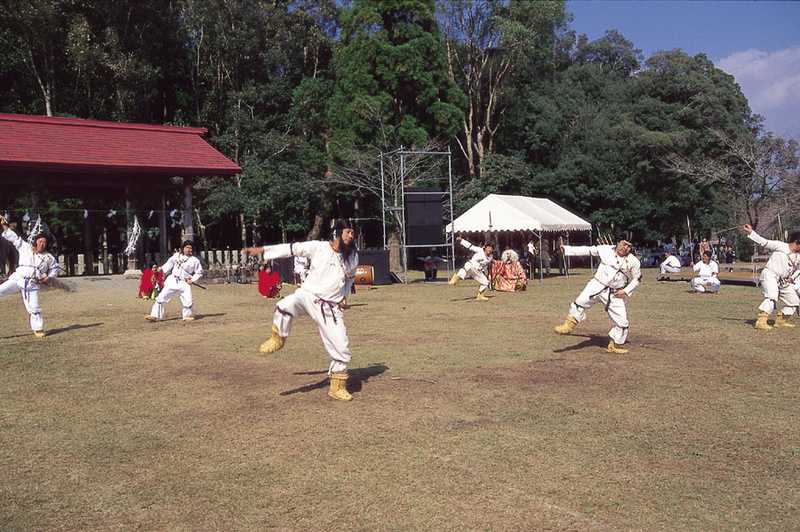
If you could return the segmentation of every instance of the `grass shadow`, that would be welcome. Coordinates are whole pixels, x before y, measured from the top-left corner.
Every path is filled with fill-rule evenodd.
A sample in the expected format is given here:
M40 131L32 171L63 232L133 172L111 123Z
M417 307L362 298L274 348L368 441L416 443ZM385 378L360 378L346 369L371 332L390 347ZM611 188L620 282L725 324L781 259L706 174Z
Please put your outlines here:
M576 335L570 335L573 336L577 336L587 338L577 344L560 349L553 350L554 353L561 353L573 351L579 351L591 347L607 347L608 340L606 336Z
M199 321L204 319L209 318L224 316L227 314L225 313L214 313L212 314L202 314L198 315L195 317L195 321Z
M356 393L361 391L363 384L369 380L369 378L382 374L388 369L388 366L381 364L373 364L364 368L350 369L347 389L352 393ZM279 392L278 395L283 396L292 395L298 393L305 393L324 388L329 382L327 371L313 371L309 372L298 372L294 375L310 375L325 374L325 378L317 382L311 383L292 389Z
M74 330L96 327L104 325L104 322L95 322L97 323L85 324L75 324L67 326L60 328L50 330L46 332L47 336L55 335Z
M724 317L720 317L718 318L722 321L732 321L742 323L749 325L754 326L756 321L755 319L744 319L738 318Z

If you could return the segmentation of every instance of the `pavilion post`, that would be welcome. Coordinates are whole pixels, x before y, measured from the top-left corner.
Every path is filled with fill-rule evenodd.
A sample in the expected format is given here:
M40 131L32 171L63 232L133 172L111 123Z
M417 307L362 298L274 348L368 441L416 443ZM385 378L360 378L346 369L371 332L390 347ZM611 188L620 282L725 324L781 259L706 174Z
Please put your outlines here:
M84 252L84 275L94 275L97 271L95 267L95 242L92 223L92 217L88 210L82 215L84 219L83 228Z
M132 208L131 199L130 182L125 187L125 199L126 221L126 233L129 240L133 232L134 221L133 220L134 214ZM142 277L142 272L137 266L137 256L139 247L137 241L137 246L134 254L127 257L127 266L123 276L130 279L138 279Z
M159 243L160 261L165 262L169 254L168 246L167 223L167 219L166 217L167 211L166 192L162 190L160 197L161 202L159 214Z
M182 240L194 241L193 213L192 192L193 178L189 177L183 177L183 235Z

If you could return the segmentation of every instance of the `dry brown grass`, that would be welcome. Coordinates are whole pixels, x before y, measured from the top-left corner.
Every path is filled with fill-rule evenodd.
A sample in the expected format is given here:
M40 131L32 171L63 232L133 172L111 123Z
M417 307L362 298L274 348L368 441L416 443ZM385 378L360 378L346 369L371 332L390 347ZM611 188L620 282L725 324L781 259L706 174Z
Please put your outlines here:
M151 325L142 319L149 305L132 297L136 283L119 280L80 281L78 293L43 293L46 323L54 334L41 341L30 336L21 302L5 297L0 342L0 529L322 529L336 526L357 529L791 529L800 523L798 398L797 331L755 332L751 326L759 296L755 288L726 286L718 296L688 295L686 283L654 283L652 271L632 301L631 354L617 357L604 352L607 319L597 307L574 336L559 337L550 332L584 283L587 275L549 281L522 294L498 294L488 303L472 302L473 284L390 286L359 292L346 316L354 353L351 403L338 403L325 396L326 355L310 320L301 318L283 351L266 359L255 352L268 333L273 303L261 299L253 286L213 286L195 297L202 319L188 325L176 320Z

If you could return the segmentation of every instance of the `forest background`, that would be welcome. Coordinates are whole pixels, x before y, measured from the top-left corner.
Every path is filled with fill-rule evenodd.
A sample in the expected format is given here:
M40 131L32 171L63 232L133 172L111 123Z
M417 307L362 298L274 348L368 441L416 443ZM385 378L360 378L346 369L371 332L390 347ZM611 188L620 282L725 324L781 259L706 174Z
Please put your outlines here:
M775 235L779 212L785 228L798 222L792 206L800 196L798 142L765 131L762 118L752 112L735 78L717 68L703 53L691 56L678 49L654 52L649 58L614 28L593 42L571 29L571 18L564 1L414 0L114 0L0 0L0 112L207 127L209 141L244 169L237 178L206 178L194 186L204 244L215 248L319 237L334 216L380 220L379 154L400 148L452 150L457 215L489 193L547 196L587 218L600 230L647 244L687 237L687 218L698 236L715 237L718 230L747 221L769 236ZM36 190L41 212L63 248L81 248L84 211L112 235L111 246L124 247L125 218L105 215L108 210L124 211L123 197L97 195L68 198ZM4 189L0 208L20 213L31 209L31 189ZM143 193L133 203L140 213L157 207L157 195ZM375 223L367 224L372 246L378 237ZM440 176L443 168L422 163L420 167ZM180 206L178 186L169 204Z

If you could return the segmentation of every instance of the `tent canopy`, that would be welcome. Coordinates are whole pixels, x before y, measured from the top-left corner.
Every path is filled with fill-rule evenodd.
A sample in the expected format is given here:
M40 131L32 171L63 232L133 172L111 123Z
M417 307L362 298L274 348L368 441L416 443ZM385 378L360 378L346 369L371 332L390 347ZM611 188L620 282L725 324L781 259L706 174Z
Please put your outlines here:
M455 232L518 231L552 232L571 231L591 231L591 224L549 199L495 194L490 194L457 218L453 224L448 224L446 230L449 234L455 225Z

